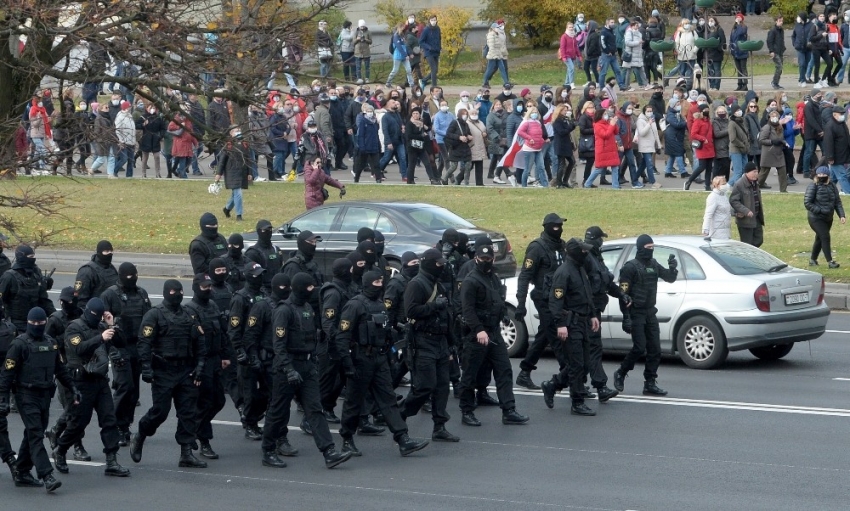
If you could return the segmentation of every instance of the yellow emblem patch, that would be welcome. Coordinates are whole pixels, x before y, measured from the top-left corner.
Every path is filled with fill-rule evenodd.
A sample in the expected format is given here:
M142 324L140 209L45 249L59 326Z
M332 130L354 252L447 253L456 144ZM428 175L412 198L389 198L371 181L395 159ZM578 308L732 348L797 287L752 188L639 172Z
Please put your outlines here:
M527 258L524 263L524 266L526 269L530 269L533 265L534 264L532 259L528 258Z
M75 281L74 286L75 291L79 291L82 287L83 284L82 281L77 280L79 281Z
M11 359L6 359L5 362L5 370L10 371L15 368L16 363L15 360Z
M388 299L385 299L384 302L385 307L388 309L392 308L393 304L392 300Z
M330 308L325 310L325 317L328 319L332 319L335 315L335 309Z
M152 326L144 326L142 332L144 337L150 337L152 334L154 330Z
M555 290L554 288L554 295L557 299L561 299L564 295L564 290L560 288L556 288Z
M277 327L275 331L277 336L277 337L281 338L285 336L286 330L285 328L281 327Z
M249 327L253 327L256 323L257 322L257 318L253 316L250 316L248 321Z
M230 323L231 327L238 327L240 323L240 318L237 316L233 316L232 318L231 316Z
M77 335L74 335L70 340L71 345L77 346L78 345L81 343L81 336Z
M345 331L349 330L350 326L351 326L349 321L345 320L342 320L340 323L340 329L341 331Z
M628 293L629 291L629 283L627 282L621 282L620 285L621 290L625 293Z

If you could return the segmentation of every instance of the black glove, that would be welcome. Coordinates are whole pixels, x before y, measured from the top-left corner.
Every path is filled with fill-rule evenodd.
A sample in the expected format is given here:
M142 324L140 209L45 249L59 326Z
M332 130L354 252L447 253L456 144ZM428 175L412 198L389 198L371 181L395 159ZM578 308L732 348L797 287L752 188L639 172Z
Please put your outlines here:
M785 144L785 141L783 140L773 140L772 143L772 145L777 146L781 146Z
M71 390L72 396L72 403L78 404L82 402L82 396L79 390L75 387L74 386Z
M347 378L353 379L356 378L356 371L353 362L349 356L343 360L344 372Z
M631 305L633 301L630 296L624 293L621 297L620 299L623 304L623 305L627 307Z
M249 365L251 369L255 371L259 371L262 367L262 365L260 359L256 356L258 355L251 355L250 358Z
M248 363L248 358L247 354L244 349L240 348L236 351L236 360L239 365L247 365Z
M204 368L203 364L198 364L194 370L190 373L190 375L195 383L199 383L201 382L202 374Z
M514 320L521 323L527 314L527 310L524 306L520 306L515 309Z
M117 350L111 350L109 353L109 358L114 367L119 367L119 368L124 366L126 362L125 360Z
M52 277L48 277L46 280L45 285L47 291L51 290L54 284L54 280Z
M151 367L147 365L143 365L140 372L142 380L147 383L152 383L154 375L153 371Z
M628 315L624 315L622 323L622 328L625 333L630 334L632 333L632 321L630 316Z
M9 398L10 397L6 396L0 399L0 417L5 417L9 415L11 409L10 404Z
M293 385L291 386L296 386L300 385L303 381L303 379L300 374L295 369L289 368L291 369L286 369L286 375L288 384Z
M678 265L678 263L675 257L675 255L671 254L668 258L668 266L669 270L673 271L677 269Z
M346 188L343 186L340 190L339 195L340 199L344 196L345 196L347 192L346 193Z
M441 296L435 299L435 306L437 310L445 310L448 304L448 300L445 296Z

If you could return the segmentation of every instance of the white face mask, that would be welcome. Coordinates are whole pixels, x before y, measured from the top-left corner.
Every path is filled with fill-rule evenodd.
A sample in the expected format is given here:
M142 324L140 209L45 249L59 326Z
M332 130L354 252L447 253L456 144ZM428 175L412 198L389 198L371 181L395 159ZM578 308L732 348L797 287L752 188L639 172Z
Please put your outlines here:
M313 134L317 132L317 128L308 128L308 133Z
M567 110L565 115L566 115L567 118L571 118L573 114L571 110Z
M147 111L152 115L156 113L156 109L154 108L152 108Z
M87 104L81 102L79 105L79 109L82 110L86 110L87 108Z
M373 112L369 112L365 114L367 118L372 119L375 117L375 113Z
M472 115L470 117L471 120L475 121L479 119L479 116L476 114Z
M736 117L742 117L743 115L743 111L741 110L737 110L734 115Z
M467 97L461 97L461 102L463 103L467 103L469 100L469 98Z
M626 114L628 115L632 115L633 113L633 109L630 108L626 110Z
M603 119L607 121L610 119L608 113L604 113L603 115Z
M118 106L120 104L120 100L112 100L111 102L113 105Z
M465 115L461 116L461 119L465 121L468 120L468 115Z
M708 25L713 28L716 25L714 21L709 21Z
M691 25L689 24L685 24L684 26L683 24L683 29L687 31L691 29Z
M625 20L625 18L621 17L619 19L618 17L618 21L621 25Z
M442 105L440 108L441 111L444 112L448 112L449 109L447 105Z
M415 17L409 17L408 19L408 23L411 24L413 24L415 21Z
M283 109L285 108L281 107L277 109L277 113L282 114L283 114L285 110Z
M720 187L715 188L715 192L719 193L720 194L724 194L728 191L729 187L728 183L725 183L719 186Z
M561 94L561 98L566 99L568 95L569 94L565 91L562 91Z
M293 112L298 113L301 111L300 107L298 106L294 106L293 108Z

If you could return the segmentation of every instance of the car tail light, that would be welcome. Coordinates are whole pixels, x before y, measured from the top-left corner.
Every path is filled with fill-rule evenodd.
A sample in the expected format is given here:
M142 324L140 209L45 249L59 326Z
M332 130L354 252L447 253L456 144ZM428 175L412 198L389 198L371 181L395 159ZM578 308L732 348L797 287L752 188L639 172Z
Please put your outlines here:
M509 240L506 240L506 253L512 253L512 248L511 244Z
M818 305L822 304L824 299L825 293L825 279L822 278L818 297L817 302Z
M768 289L765 282L758 287L754 293L754 298L757 308L761 311L766 312L770 312L770 299Z

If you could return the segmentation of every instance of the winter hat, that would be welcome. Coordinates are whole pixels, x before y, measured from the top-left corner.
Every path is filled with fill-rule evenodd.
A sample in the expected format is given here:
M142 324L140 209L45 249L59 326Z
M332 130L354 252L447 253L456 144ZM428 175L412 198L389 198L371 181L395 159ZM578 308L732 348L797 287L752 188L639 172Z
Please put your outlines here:
M829 167L825 166L821 166L816 169L816 174L819 175L829 175L830 171Z
M361 19L358 22L358 27L361 28L365 27L366 25L366 24L365 20Z
M736 20L738 18L739 18L743 21L745 18L743 13L739 12L735 15Z
M736 103L731 106L731 109L730 114L734 116L736 112L741 111L741 107Z
M688 94L688 100L694 102L698 100L699 94L697 90L690 90Z
M131 106L131 104L127 101L122 101L120 104L121 110L129 110Z
M672 98L668 101L668 108L670 108L674 107L679 104L679 101L676 97Z
M93 102L89 105L91 109L91 110L95 112L98 110L99 110L99 106L100 106L98 102Z
M524 97L529 94L530 94L530 89L526 87L527 88L523 88L520 94L520 97Z
M606 109L610 107L612 103L610 99L606 99L601 102L601 107L604 109Z

